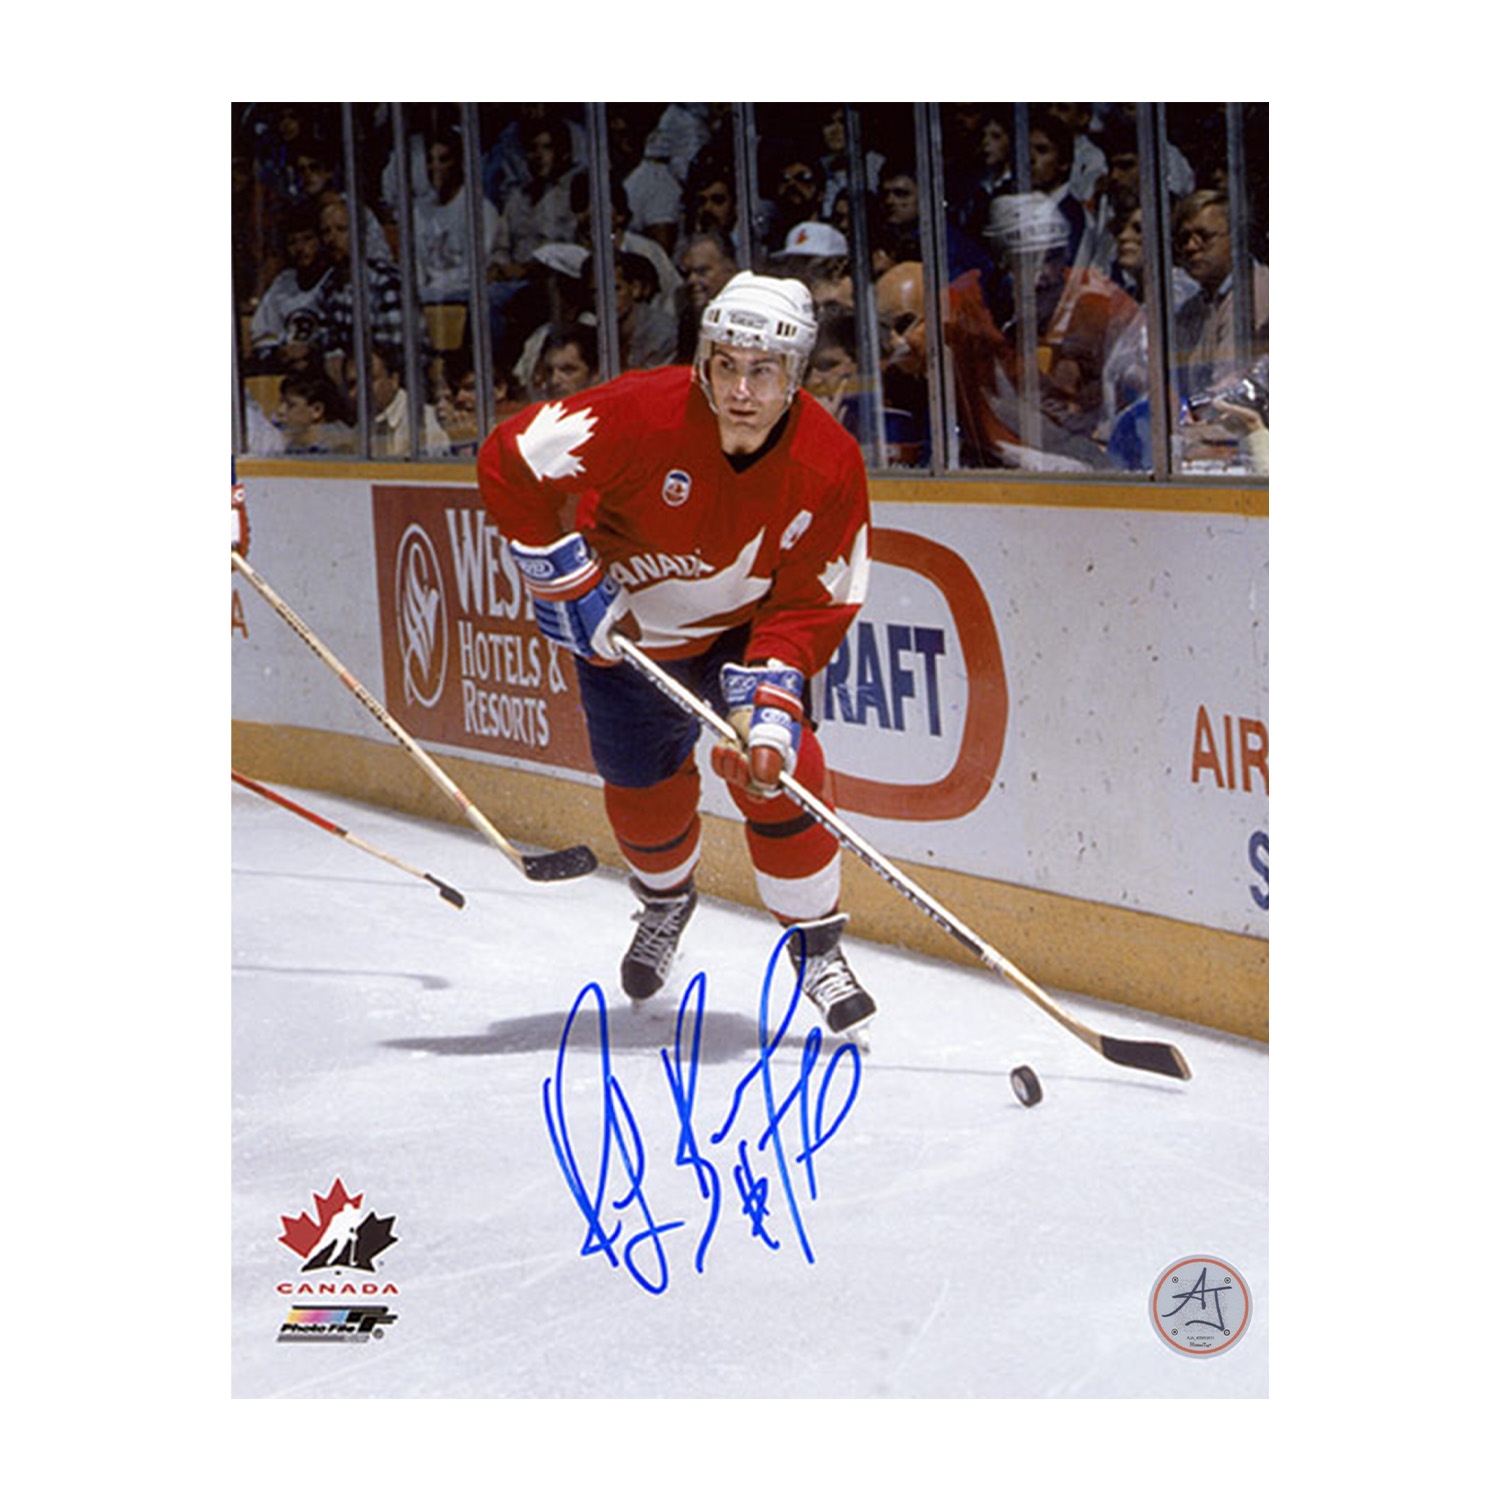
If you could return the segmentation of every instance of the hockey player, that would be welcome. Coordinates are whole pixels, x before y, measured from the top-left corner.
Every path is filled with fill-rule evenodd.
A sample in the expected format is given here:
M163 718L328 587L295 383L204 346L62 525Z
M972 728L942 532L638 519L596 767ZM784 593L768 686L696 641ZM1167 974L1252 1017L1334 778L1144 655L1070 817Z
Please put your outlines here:
M845 1031L876 1009L842 954L838 847L833 835L775 788L783 767L826 801L825 759L808 715L807 683L833 655L863 601L868 573L868 495L858 444L799 386L817 334L813 303L800 282L741 272L705 307L694 365L631 373L559 401L529 407L494 429L477 459L481 493L526 580L540 631L576 653L582 705L610 824L643 910L621 968L622 987L636 1001L660 989L697 900L694 873L700 855L698 724L622 661L612 635L622 633L733 723L741 741L714 746L711 761L741 813L761 900L783 925L800 927L806 941L786 945L830 1031Z

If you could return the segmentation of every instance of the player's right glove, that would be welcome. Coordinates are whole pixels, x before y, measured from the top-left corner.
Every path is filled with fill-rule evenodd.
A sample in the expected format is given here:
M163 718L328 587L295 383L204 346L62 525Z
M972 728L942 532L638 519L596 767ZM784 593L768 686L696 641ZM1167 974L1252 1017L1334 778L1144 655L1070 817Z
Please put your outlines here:
M724 741L714 747L710 757L713 768L723 779L757 796L775 795L782 770L791 771L796 762L802 734L804 675L796 669L776 661L765 665L747 666L726 663L721 669L720 681L730 724L739 736L739 744Z
M581 534L573 532L546 546L531 546L512 541L509 548L531 596L538 629L548 639L594 662L618 663L620 655L609 638L615 626L629 611L629 598L620 586L603 568L595 551Z

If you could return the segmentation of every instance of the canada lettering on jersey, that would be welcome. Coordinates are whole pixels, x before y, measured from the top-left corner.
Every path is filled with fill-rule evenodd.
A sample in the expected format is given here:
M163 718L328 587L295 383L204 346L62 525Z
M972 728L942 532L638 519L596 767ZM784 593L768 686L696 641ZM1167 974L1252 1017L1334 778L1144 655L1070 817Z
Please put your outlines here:
M712 576L718 570L698 554L685 555L679 554L657 553L653 554L640 554L614 561L608 571L623 587L637 589L648 583L668 578L695 579Z

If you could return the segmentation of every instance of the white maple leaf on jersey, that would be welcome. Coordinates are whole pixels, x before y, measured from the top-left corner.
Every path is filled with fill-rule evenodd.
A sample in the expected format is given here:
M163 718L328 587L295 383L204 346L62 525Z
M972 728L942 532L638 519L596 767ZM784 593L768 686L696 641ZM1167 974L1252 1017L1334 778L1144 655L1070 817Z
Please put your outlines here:
M819 580L835 603L861 605L865 600L868 584L870 564L868 552L868 526L861 526L852 544L848 558L836 557L830 560L820 575Z
M669 579L631 590L632 611L641 627L641 647L647 650L676 646L697 639L715 636L723 631L723 617L763 597L770 590L771 579L752 575L752 569L764 538L763 529L754 535L734 560L713 574L690 580Z
M591 437L597 422L589 406L574 412L566 412L560 403L552 402L543 406L517 439L517 447L522 457L538 480L571 478L584 472L584 464L576 453Z

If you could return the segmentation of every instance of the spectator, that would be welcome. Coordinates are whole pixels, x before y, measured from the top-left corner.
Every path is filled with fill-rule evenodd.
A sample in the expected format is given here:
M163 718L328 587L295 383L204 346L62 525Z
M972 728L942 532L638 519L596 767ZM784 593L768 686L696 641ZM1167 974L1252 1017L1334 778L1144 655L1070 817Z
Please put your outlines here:
M845 106L838 104L822 106L821 133L824 151L819 161L825 179L821 209L812 216L824 222L832 222L839 195L848 193L850 186L850 166ZM878 152L866 149L864 180L867 186L877 181L885 159Z
M535 276L546 311L545 320L530 331L517 357L508 366L510 387L523 395L537 387L538 364L545 341L558 327L578 323L596 327L593 280L584 280L585 265L590 259L588 250L582 245L556 244L542 247L536 254Z
M530 257L544 243L575 241L578 220L573 201L573 185L581 170L573 165L571 137L564 123L554 116L544 115L523 121L522 135L529 180L511 190L503 204L493 263L497 276L507 281L523 280Z
M658 243L629 229L629 208L622 184L615 180L610 186L613 244L616 257L630 252L642 256L651 262L656 271L659 290L656 299L670 317L675 312L676 294L681 278L676 268ZM577 243L593 247L592 202L587 179L581 175L573 184L573 203L577 224Z
M1212 189L1193 192L1178 204L1173 216L1173 244L1178 263L1199 288L1178 310L1175 320L1175 355L1180 367L1180 391L1186 398L1235 377L1266 352L1269 311L1268 271L1264 265L1252 263L1251 341L1249 348L1236 348L1235 306L1238 293L1233 284L1233 242L1227 193Z
M491 332L492 344L503 367L514 360L528 334L545 316L536 285L528 273L537 251L544 245L561 242L583 243L575 201L575 185L582 184L586 198L587 177L573 162L571 135L563 118L549 112L523 118L520 131L528 169L528 181L511 189L503 205L489 263Z
M654 266L643 256L629 251L614 256L615 310L618 341L622 366L627 369L645 369L671 363L676 353L676 321L658 299L659 284ZM584 264L582 281L585 286L593 285L594 264L591 256Z
M877 315L879 323L883 411L888 459L894 466L923 465L930 454L925 303L922 266L919 261L909 260L896 263L878 279L875 286Z
M1027 390L1034 375L1040 409L1019 410L1023 425L1004 419L1017 435L1029 435L1028 448L1090 464L1102 461L1093 435L1102 417L1104 369L1117 344L1136 326L1139 309L1133 298L1099 272L1072 265L1068 257L1069 229L1056 204L1044 193L1004 196L994 203L989 236L997 251L1002 275L993 287L989 310L1003 341L999 373L1009 388L1004 397ZM1035 340L1035 365L1029 365L1030 343ZM1022 462L1035 463L1034 455L1019 455Z
M1074 162L1074 135L1070 126L1051 113L1032 111L1029 117L1029 155L1032 192L1044 194L1058 210L1067 226L1066 259L1069 264L1077 263L1090 223L1083 203L1073 192L1071 180Z
M434 360L432 382L433 404L449 441L449 455L475 454L481 437L478 382L471 353L466 345L444 352ZM502 416L519 409L526 401L506 371L496 371L492 393L495 411Z
M351 271L350 217L345 199L337 195L325 195L319 219L322 238L330 263L330 272L322 281L316 303L317 327L314 337L316 353L325 360L330 377L343 379L343 359L354 349L353 281ZM401 288L398 274L387 264L366 259L365 271L371 335L379 342L399 344L402 334Z
M689 233L717 230L728 238L738 259L742 250L735 176L732 164L716 150L709 150L695 160L685 184Z
M344 419L345 408L334 385L319 371L289 373L280 383L278 404L272 420L284 439L282 452L299 455L352 452L354 445L354 431Z
M690 363L696 349L702 311L737 271L733 244L726 233L717 229L705 229L694 232L687 241L680 260L682 280L678 296L678 335L675 353L678 363Z
M277 269L270 248L272 237L265 188L256 175L254 155L245 134L238 130L232 147L231 176L232 281L236 310L242 316L252 315L262 290L273 279Z
M252 364L262 371L287 370L304 366L312 354L318 324L317 305L323 283L330 272L330 262L320 232L319 209L313 204L302 203L291 209L284 227L285 266L260 298L251 321Z
M826 180L820 157L813 149L802 149L790 142L780 142L767 156L767 168L764 181L771 194L771 209L765 230L765 244L777 244L784 240L795 225L821 217Z
M1116 212L1107 227L1108 242L1113 246L1113 255L1107 271L1111 279L1139 303L1144 303L1147 294L1144 255L1144 216L1142 204L1122 189L1112 197ZM1172 271L1172 304L1174 312L1198 291L1197 285L1180 265L1174 265Z
M1012 147L1013 105L984 105L977 113L977 127L973 141L974 161L967 171L960 170L952 195L957 205L953 212L953 219L965 233L975 238L982 237L988 221L990 203L998 194L1016 191Z
M1144 301L1146 289L1144 249L1144 215L1142 205L1135 197L1117 192L1111 196L1114 212L1107 226L1108 242L1114 248L1108 269L1111 279L1138 301Z
M922 207L917 173L910 162L892 158L887 162L879 184L879 212L872 227L871 238L872 272L877 278L898 264L921 261L922 255L921 233ZM951 281L970 269L988 269L989 259L982 247L956 223L949 223L943 245L946 275Z
M469 196L466 188L462 137L457 131L434 136L428 141L425 155L430 191L415 198L412 207L414 253L418 293L424 305L468 302L470 294L470 259ZM479 220L483 246L494 246L499 232L499 211L480 195Z
M553 106L541 103L524 103L510 107L517 111L495 133L482 158L481 172L483 189L486 198L501 209L513 190L527 185L532 174L528 163L526 138L530 123L546 119L555 128L566 130L568 137L567 153L572 162L583 162L587 153L587 135L577 121L562 114ZM495 107L481 105L481 119Z
M611 176L622 183L629 209L628 229L657 243L668 256L674 254L683 208L683 187L665 159L671 147L667 133L650 128L661 110L654 105L610 105L607 120L610 143Z
M1057 120L1071 135L1069 186L1071 196L1086 207L1092 204L1099 181L1107 171L1106 157L1095 137L1094 105L1088 103L1048 103L1042 113L1042 117Z
M1090 212L1093 229L1090 246L1080 260L1114 276L1117 259L1117 226L1128 209L1144 201L1140 181L1140 163L1137 127L1133 105L1113 107L1096 139L1106 163L1106 172L1098 179ZM1168 145L1168 195L1175 200L1193 188L1192 174L1181 154ZM1139 299L1139 290L1127 285L1126 289Z
M813 295L815 309L834 301L853 307L853 294L848 242L845 236L831 225L810 220L795 226L787 235L783 247L770 257L784 274L793 276L804 284Z
M312 138L296 153L296 166L302 202L320 207L330 194L337 196L340 190L338 180L341 153L333 146L317 138ZM367 258L394 266L395 260L390 231L371 207L366 203L362 216L365 254Z
M369 351L371 434L370 452L372 458L405 458L411 455L411 417L408 393L404 387L401 355L397 346L376 344ZM449 451L449 440L432 405L423 405L421 415L421 453L425 456L441 456ZM357 411L358 389L357 369L354 357L346 357L344 372L350 407Z
M878 189L878 210L872 230L872 236L891 265L921 260L919 191L915 169L908 163L888 159L881 174Z
M544 341L537 364L537 399L559 400L595 385L599 377L599 363L597 330L589 324L575 323L554 329Z
M477 380L471 353L465 345L444 352L434 361L433 372L434 409L448 441L447 452L452 455L477 453L479 438L479 424ZM496 393L497 405L501 403L504 385Z
M873 402L868 383L863 379L858 361L856 319L853 309L838 303L831 303L818 311L818 331L804 384L806 390L850 432L862 441L874 440Z
M433 185L428 174L428 156L430 145L435 139L459 134L461 130L461 115L456 105L449 103L413 103L404 106L408 186L413 201L431 195ZM379 195L385 203L396 203L399 192L399 158L394 146L394 123L390 117L389 106L376 106L376 115L381 141L390 148L379 180Z

